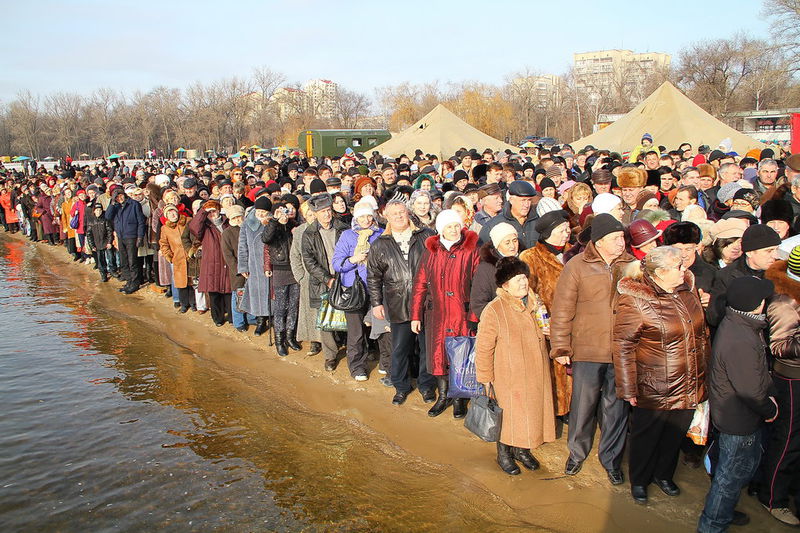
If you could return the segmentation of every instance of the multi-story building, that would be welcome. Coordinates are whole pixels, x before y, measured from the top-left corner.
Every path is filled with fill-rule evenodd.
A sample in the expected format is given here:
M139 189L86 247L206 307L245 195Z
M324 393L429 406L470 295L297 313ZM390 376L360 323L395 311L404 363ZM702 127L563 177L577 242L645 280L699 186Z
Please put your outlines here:
M515 78L511 82L512 89L515 93L524 94L533 101L529 102L536 107L542 109L550 107L556 104L560 101L562 89L562 78L557 75L547 74L545 75L534 75Z
M324 118L333 118L336 113L337 84L330 80L320 79L315 79L306 82L303 86L303 90L306 96L308 104L315 115Z
M593 52L577 53L573 54L575 80L577 88L584 91L593 98L609 98L626 99L634 106L647 97L647 80L653 76L666 72L671 64L671 55L653 52L635 53L630 50L603 50Z

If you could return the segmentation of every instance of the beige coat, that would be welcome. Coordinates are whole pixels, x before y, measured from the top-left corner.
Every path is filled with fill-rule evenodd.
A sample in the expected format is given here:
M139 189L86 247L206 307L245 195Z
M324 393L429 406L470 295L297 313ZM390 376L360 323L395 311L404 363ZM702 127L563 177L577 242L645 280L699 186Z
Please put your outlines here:
M174 223L169 221L162 223L159 244L161 253L167 261L173 265L173 280L176 288L185 288L189 286L188 265L188 258L182 242L182 235L190 219L181 214L178 221Z
M531 291L526 308L522 301L510 295L501 287L497 292L497 297L484 308L479 325L476 346L476 377L479 382L493 384L499 406L504 410L500 441L505 444L526 449L533 449L545 442L555 441L555 418L549 361L543 335L534 318L535 306L535 296Z

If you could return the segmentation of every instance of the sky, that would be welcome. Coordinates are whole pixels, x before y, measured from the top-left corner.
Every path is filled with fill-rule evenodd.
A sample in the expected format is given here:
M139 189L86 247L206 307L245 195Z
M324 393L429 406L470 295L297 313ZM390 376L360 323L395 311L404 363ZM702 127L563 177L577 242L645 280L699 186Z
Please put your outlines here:
M768 37L769 22L762 15L761 0L675 0L660 2L609 0L540 1L472 1L408 0L396 1L306 0L217 2L173 0L0 0L3 24L0 35L0 102L10 102L21 89L44 95L63 90L87 95L103 86L129 93L162 85L181 88L198 81L208 81L235 76L248 77L254 67L264 66L284 74L291 83L317 78L331 79L344 87L374 96L374 88L408 81L413 83L477 81L500 85L509 74L530 68L534 72L560 74L568 70L574 52L619 48L671 53L675 64L680 48L694 41L730 37L741 30L755 37Z

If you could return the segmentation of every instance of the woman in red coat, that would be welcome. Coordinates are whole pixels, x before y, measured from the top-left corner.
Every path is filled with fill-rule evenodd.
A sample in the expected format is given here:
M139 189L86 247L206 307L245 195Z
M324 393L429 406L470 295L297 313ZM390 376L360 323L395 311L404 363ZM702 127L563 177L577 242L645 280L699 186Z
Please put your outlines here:
M188 226L190 231L201 243L201 253L199 282L197 290L208 294L212 318L216 326L220 327L225 323L231 311L231 288L229 272L223 256L221 243L223 230L229 226L228 222L220 212L220 204L212 199L203 204L196 216L192 219Z
M436 217L436 227L439 234L429 237L425 243L426 250L414 279L412 293L411 328L414 333L424 332L428 371L437 378L438 399L428 412L429 416L439 416L453 400L447 398L449 365L445 351L445 337L466 336L470 335L467 321L472 278L479 261L477 234L464 228L462 220L456 211L444 210ZM466 414L466 399L455 399L454 418L463 418Z
M19 231L19 220L17 215L12 186L6 186L0 192L0 206L4 211L4 220L8 230L12 233Z

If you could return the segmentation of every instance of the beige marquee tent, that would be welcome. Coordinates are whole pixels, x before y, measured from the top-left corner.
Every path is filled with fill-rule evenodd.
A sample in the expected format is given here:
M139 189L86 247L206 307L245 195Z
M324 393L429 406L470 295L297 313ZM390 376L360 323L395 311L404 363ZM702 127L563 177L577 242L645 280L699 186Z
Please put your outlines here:
M416 149L420 149L425 153L436 154L440 159L452 157L456 151L463 147L469 149L474 148L481 152L487 148L497 151L509 149L517 153L518 148L487 135L465 122L440 103L431 111L413 125L375 148L381 154L394 157L405 154L411 157Z
M645 100L621 118L603 129L572 143L574 149L579 150L588 145L620 152L630 151L640 144L642 135L647 132L652 135L656 146L663 145L669 150L677 149L682 142L690 142L695 150L702 144L710 146L712 150L717 148L721 141L728 138L732 141L733 150L741 155L753 148L766 148L764 144L726 125L702 109L670 83L665 82Z

